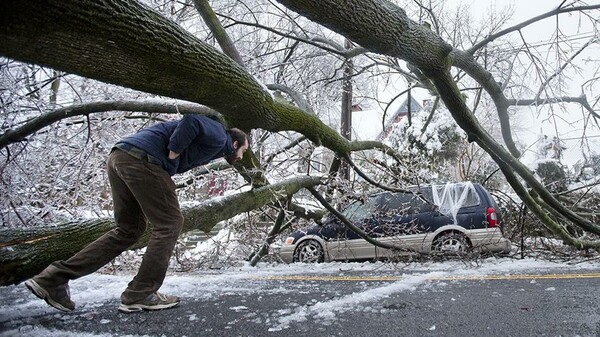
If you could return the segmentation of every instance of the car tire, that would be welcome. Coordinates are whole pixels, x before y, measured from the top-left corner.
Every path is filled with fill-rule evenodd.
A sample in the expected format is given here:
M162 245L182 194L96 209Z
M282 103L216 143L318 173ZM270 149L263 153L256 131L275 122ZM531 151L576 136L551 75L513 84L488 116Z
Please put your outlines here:
M293 259L294 262L311 263L319 263L324 262L324 251L322 245L318 241L314 240L307 240L300 243L297 247L294 252Z
M439 254L439 253L446 254L465 254L471 252L471 246L467 238L464 234L459 232L454 231L452 232L446 232L439 235L434 239L432 246L432 252Z

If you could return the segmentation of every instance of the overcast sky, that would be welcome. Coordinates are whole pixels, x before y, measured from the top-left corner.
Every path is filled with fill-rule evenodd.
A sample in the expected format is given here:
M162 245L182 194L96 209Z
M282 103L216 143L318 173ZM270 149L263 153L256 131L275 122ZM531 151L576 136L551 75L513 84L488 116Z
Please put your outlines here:
M517 121L513 120L513 124L521 126L515 138L527 145L532 145L531 150L526 153L522 161L527 164L531 164L535 159L536 141L542 132L551 138L557 134L562 138L567 149L563 158L563 164L571 166L581 159L581 143L574 139L581 136L583 125L579 120L581 116L579 104L570 104L568 114L555 119L548 119L547 107L525 108L519 109L519 118L524 118ZM512 8L514 12L512 18L504 29L554 9L564 1L531 0L445 0L445 6L454 7L461 3L470 6L472 15L483 19L491 11L501 11L506 8ZM587 42L594 28L587 20L580 20L579 14L567 14L559 16L558 21L554 18L547 19L524 28L522 32L525 40L531 44L550 41L558 24L562 33L566 35L577 35L582 38L572 43L576 49ZM584 79L580 76L574 75L569 87L569 94L573 96L581 96L581 85ZM587 129L587 135L599 137L599 138L591 137L591 148L596 147L600 153L600 134L597 128ZM580 55L577 60L582 60L589 57L595 57L600 50L598 43ZM598 0L585 2L589 4L598 4ZM567 0L566 4L574 2L572 0ZM561 118L569 119L569 124Z

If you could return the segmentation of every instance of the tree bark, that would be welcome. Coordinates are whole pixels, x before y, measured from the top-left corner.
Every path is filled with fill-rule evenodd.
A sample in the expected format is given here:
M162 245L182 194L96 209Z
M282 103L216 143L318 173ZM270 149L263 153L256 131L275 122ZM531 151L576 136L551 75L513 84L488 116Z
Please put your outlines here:
M47 227L30 229L17 228L0 230L0 286L16 284L37 274L55 260L66 260L87 245L115 227L114 219L102 218L93 220L75 221ZM184 224L182 232L199 229L208 232L219 222L230 218L236 215L251 211L280 199L287 199L302 188L311 187L321 183L320 178L305 176L290 179L264 187L218 199L211 199L193 207L181 209L184 216ZM146 246L149 237L150 225L145 234L132 248L141 248Z
M272 131L295 131L303 134L312 141L340 153L348 153L348 142L318 119L293 106L274 100L253 77L234 61L209 45L201 41L177 25L137 1L106 0L102 2L91 0L0 1L0 55L139 90L146 92L200 103L223 114L232 125L246 130L260 128Z

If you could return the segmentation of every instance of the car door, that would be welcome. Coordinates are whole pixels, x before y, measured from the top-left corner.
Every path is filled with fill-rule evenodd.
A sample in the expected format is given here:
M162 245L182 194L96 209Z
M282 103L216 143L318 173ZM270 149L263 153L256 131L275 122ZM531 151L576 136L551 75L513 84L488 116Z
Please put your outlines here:
M375 249L373 245L361 237L341 222L337 222L335 226L339 226L335 231L337 236L327 241L327 248L331 260L354 260L371 259L375 258ZM369 199L364 202L358 201L351 204L342 211L343 215L356 226L360 229L364 231L367 224L373 213L373 200Z
M381 211L378 216L378 225L373 231L376 238L382 243L406 249L406 252L414 251L419 244L420 239L417 235L422 231L414 201L415 195L411 193L395 193L387 195L384 199L379 200ZM388 258L405 252L399 251L395 251L386 248L378 247L376 249L377 258Z

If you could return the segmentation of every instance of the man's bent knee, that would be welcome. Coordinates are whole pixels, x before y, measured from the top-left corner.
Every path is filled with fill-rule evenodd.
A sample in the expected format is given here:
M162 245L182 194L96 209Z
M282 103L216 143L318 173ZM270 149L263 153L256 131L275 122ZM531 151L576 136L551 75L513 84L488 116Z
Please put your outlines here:
M140 237L141 237L145 230L145 228L131 229L126 229L119 227L117 227L113 232L120 240L127 243L131 245L138 241Z

